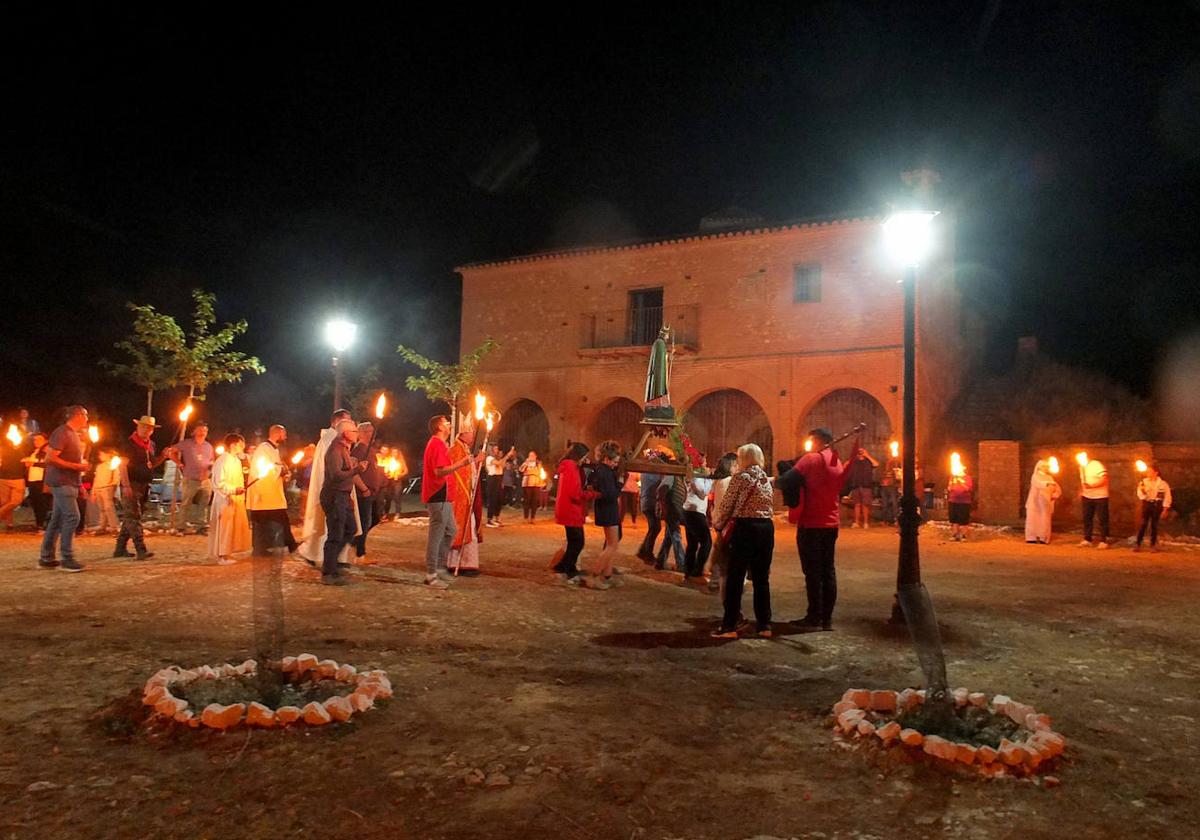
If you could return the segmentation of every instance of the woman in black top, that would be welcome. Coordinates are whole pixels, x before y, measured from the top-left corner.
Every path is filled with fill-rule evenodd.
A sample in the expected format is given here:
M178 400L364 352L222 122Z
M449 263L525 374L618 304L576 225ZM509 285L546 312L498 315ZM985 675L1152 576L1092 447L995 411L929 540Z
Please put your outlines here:
M618 550L620 539L620 513L619 508L620 484L615 471L620 459L621 447L614 441L606 441L597 448L598 463L592 472L590 484L597 494L593 506L595 524L603 528L605 538L604 547L595 560L589 585L594 588L607 589L615 583L613 562Z

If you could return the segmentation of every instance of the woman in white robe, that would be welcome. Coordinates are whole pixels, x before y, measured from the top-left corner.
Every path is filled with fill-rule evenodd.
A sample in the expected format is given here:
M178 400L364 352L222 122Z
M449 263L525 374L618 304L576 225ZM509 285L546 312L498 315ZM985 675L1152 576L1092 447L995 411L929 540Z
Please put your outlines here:
M1061 495L1061 489L1051 472L1048 460L1039 460L1036 465L1031 480L1026 502L1026 525L1025 534L1027 543L1036 543L1045 544L1050 543L1054 503Z
M213 489L208 540L208 555L217 559L218 565L230 565L234 563L232 555L251 551L251 537L245 499L245 480L241 457L245 449L245 442L241 435L231 434L224 439L225 451L212 465L212 483Z

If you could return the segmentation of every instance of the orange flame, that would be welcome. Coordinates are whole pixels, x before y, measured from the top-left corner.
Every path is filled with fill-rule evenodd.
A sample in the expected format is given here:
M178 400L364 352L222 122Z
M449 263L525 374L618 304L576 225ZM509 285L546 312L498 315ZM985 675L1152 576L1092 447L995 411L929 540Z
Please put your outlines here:
M20 446L23 440L23 437L20 432L18 426L14 424L10 424L7 432L6 437L12 444L15 447Z
M1075 458L1080 467L1086 467L1089 462L1089 459L1087 453L1082 451L1077 454Z
M257 479L265 479L271 472L273 468L273 464L264 457L261 457L256 460Z
M474 415L477 421L484 419L484 407L486 403L486 399L478 389L474 397L475 409Z
M303 460L304 454L303 450L297 450L293 455L291 459L291 464L297 465Z
M966 475L966 470L959 453L953 452L950 457L950 466L951 474L956 477L960 477Z
M94 444L98 442L100 437L99 429L97 425L90 425L88 431L89 440Z
M121 462L121 458L118 456L113 456L109 463L110 470L116 471L120 466Z
M899 443L896 441L891 441L889 445L891 456L894 458L899 456Z
M544 468L539 468L539 474L540 480L544 482L546 480L547 476L546 472Z
M1058 459L1054 456L1050 456L1048 459L1048 466L1050 474L1058 474L1060 470L1060 465Z
M1145 473L1148 469L1148 465L1143 459L1138 459L1135 463L1135 467L1139 473Z
M376 400L375 409L375 415L377 419L382 420L385 416L387 401L385 393L381 392Z
M189 402L179 414L179 419L181 423L185 423L188 421L194 410L194 406Z
M486 429L489 433L493 430L494 426L494 416L492 413L488 413L485 418L486 422Z
M803 447L805 452L811 452L813 448L813 442L811 438L806 438Z
M218 445L215 449L215 454L219 456L225 453L225 449L224 445Z

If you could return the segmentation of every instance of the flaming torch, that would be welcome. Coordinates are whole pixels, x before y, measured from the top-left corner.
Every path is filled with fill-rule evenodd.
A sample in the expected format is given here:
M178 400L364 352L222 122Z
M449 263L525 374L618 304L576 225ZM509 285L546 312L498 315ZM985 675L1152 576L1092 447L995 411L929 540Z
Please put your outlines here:
M215 454L219 456L225 454L225 448L223 444L219 445L215 448Z
M100 436L98 425L90 425L88 429L88 437L92 444L98 443Z
M378 397L375 404L375 417L379 420L383 420L386 412L387 402L386 396L384 392L381 392Z
M484 408L486 404L486 398L477 390L474 400L475 408L474 414L476 421L482 421L484 418Z
M1080 451L1075 457L1075 459L1079 465L1081 469L1086 467L1089 462L1088 453Z
M304 455L303 449L302 449L295 452L290 460L293 465L299 465L303 459Z
M546 472L544 468L539 468L539 477L544 486L544 484L547 478Z
M899 458L899 441L892 441L889 443L889 447L890 453L892 458Z
M813 448L813 442L811 437L805 439L804 443L803 448L805 452L811 452Z
M1147 472L1148 468L1148 463L1141 459L1135 461L1135 466L1138 473L1143 473Z
M180 422L186 424L190 418L194 411L194 406L189 402L181 411L179 414L179 418Z
M1050 456L1048 459L1048 464L1049 472L1053 475L1057 475L1060 470L1060 465L1058 459L1054 456Z
M112 471L115 472L118 470L121 464L121 457L114 455L109 462L109 466Z
M10 424L7 431L6 438L11 442L14 447L19 447L23 441L23 437L21 434L18 426L14 424Z
M950 468L952 476L958 478L966 475L966 470L959 453L953 452L950 457Z

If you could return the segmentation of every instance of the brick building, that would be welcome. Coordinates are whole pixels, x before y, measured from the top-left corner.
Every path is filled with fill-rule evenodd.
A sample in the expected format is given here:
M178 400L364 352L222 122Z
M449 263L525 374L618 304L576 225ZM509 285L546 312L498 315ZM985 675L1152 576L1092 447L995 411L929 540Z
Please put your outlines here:
M902 365L902 294L899 270L882 255L880 218L852 218L713 232L643 243L538 254L463 266L461 345L464 353L492 336L500 345L485 361L482 380L489 397L503 410L500 439L557 456L569 438L594 444L610 436L631 447L638 437L648 349L662 323L673 327L676 341L670 396L698 447L713 456L750 440L762 445L769 458L795 455L807 430L820 424L839 432L865 420L867 446L880 456L889 437L900 434ZM964 360L953 256L953 218L943 214L937 221L937 260L921 270L918 289L918 430L923 441L957 392Z

